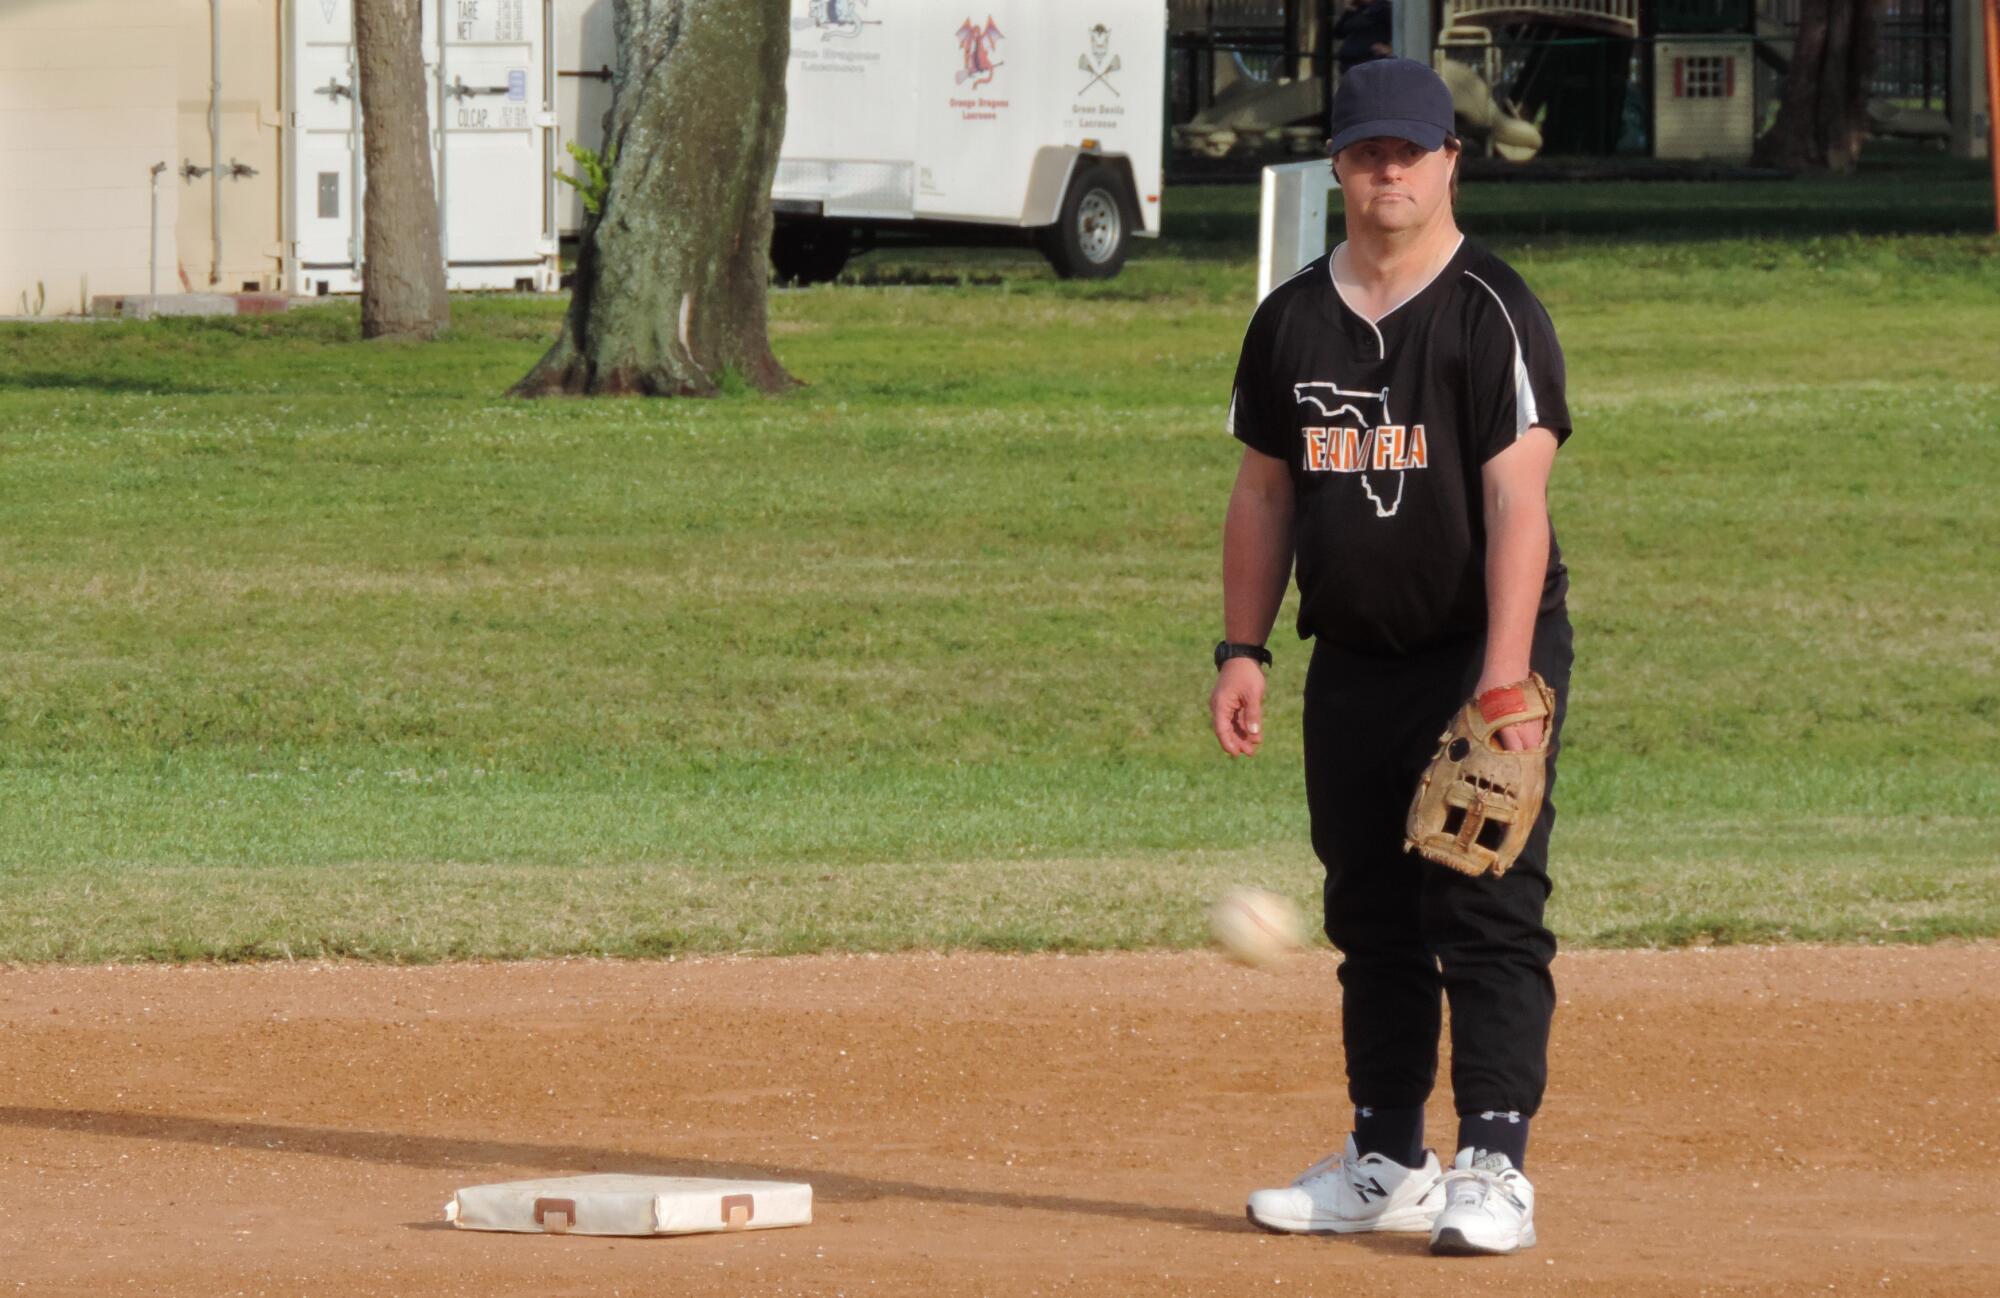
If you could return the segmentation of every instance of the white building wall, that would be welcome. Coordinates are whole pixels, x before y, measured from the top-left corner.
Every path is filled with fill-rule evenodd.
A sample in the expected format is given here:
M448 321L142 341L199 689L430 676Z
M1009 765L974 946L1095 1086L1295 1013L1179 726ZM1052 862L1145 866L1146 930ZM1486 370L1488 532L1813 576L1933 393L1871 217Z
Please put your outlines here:
M180 170L188 161L203 169L211 165L209 122L212 57L210 0L141 0L151 8L177 9L179 114L173 183L180 190L176 275L170 284L163 271L161 291L234 291L279 288L282 268L281 222L283 107L281 76L280 0L218 0L221 22L218 114L220 158L224 174L217 184L208 176L184 178ZM213 197L220 194L220 230L212 222ZM232 171L232 160L250 171Z
M0 0L0 196L0 315L33 308L40 292L48 315L87 311L91 294L145 292L148 286L150 167L168 163L160 182L161 291L171 291L178 195L176 142L178 6L121 0Z

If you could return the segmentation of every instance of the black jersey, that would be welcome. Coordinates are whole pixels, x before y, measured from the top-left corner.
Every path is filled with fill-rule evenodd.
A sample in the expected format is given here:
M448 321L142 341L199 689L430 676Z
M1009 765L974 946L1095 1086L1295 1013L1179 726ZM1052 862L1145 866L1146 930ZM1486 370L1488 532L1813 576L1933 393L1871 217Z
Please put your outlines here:
M1295 561L1300 596L1299 634L1368 654L1403 654L1482 632L1487 620L1481 466L1535 425L1569 436L1563 360L1550 318L1517 273L1468 238L1431 282L1373 323L1349 309L1335 287L1328 253L1273 290L1255 311L1244 342L1230 407L1229 430L1250 448L1288 463L1296 494ZM1552 534L1541 608L1546 613L1562 606L1568 579Z

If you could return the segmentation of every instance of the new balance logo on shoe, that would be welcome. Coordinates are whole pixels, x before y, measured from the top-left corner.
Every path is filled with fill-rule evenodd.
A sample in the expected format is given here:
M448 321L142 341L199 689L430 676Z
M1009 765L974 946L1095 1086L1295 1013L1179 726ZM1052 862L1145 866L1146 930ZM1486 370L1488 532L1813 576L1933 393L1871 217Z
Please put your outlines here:
M1420 1167L1406 1167L1380 1154L1360 1155L1351 1136L1342 1151L1315 1162L1289 1186L1253 1191L1245 1208L1251 1224L1273 1233L1338 1234L1384 1231L1427 1232L1444 1205L1441 1169L1436 1155L1427 1151Z

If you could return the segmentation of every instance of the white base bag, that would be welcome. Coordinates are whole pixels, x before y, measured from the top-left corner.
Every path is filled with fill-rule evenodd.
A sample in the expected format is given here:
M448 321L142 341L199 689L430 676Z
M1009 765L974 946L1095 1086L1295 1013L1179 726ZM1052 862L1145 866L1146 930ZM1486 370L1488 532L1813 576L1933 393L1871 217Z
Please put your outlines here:
M461 1229L534 1233L627 1236L668 1235L777 1228L811 1223L812 1188L804 1183L616 1174L598 1174L563 1178L546 1178L460 1188L444 1210L445 1219Z

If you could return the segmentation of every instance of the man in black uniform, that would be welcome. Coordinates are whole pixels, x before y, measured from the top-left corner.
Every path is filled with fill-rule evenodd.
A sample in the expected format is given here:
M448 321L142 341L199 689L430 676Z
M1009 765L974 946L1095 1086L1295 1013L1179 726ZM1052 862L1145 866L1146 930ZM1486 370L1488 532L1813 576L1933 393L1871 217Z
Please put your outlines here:
M1337 54L1338 66L1342 75L1361 63L1391 55L1392 23L1390 0L1348 0L1347 6L1332 26L1331 34L1340 41Z
M1505 875L1470 877L1403 852L1404 815L1442 729L1468 697L1539 672L1557 694L1548 762L1550 789L1572 658L1565 575L1546 510L1546 481L1568 428L1562 359L1550 318L1514 271L1457 231L1452 208L1459 154L1449 93L1430 67L1395 58L1358 65L1339 84L1330 146L1345 208L1347 241L1276 288L1256 311L1243 343L1228 423L1245 448L1228 509L1224 546L1225 633L1210 711L1224 751L1249 756L1261 745L1264 649L1294 564L1300 593L1299 634L1316 640L1304 690L1305 770L1314 849L1325 867L1325 931L1341 952L1342 1026L1354 1126L1345 1146L1284 1188L1254 1191L1247 1206L1253 1223L1286 1232L1429 1231L1434 1253L1507 1253L1534 1244L1533 1189L1523 1173L1528 1129L1545 1090L1555 940L1543 923L1552 804L1545 805L1519 861ZM1423 1107L1435 1083L1442 997L1450 999L1457 1157L1448 1171L1424 1148ZM1535 747L1540 721L1501 731L1509 749Z

